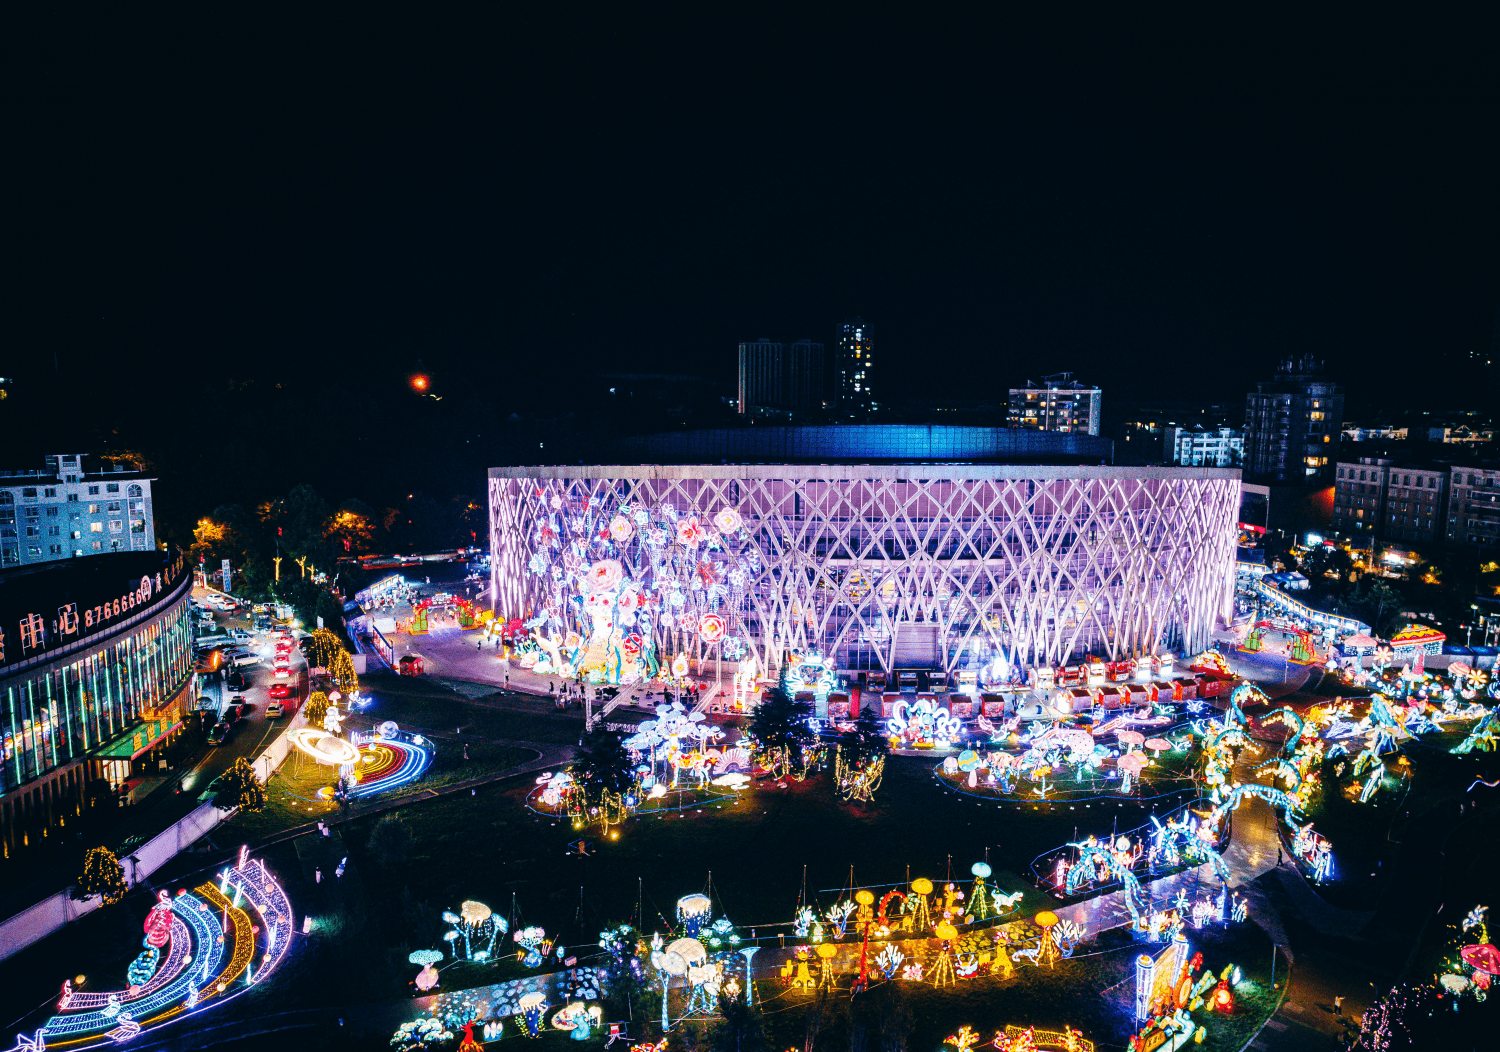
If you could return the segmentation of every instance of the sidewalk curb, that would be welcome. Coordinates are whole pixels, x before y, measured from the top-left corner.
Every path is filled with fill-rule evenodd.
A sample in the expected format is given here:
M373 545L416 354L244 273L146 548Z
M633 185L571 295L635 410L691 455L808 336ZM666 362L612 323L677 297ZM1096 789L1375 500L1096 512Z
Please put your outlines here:
M1273 943L1273 955L1276 950L1282 950L1287 958L1287 972L1286 979L1281 988L1280 994L1273 1009L1260 1024L1255 1031L1240 1048L1240 1052L1246 1052L1258 1039L1269 1022L1279 1014L1289 992L1295 970L1295 964L1287 948Z

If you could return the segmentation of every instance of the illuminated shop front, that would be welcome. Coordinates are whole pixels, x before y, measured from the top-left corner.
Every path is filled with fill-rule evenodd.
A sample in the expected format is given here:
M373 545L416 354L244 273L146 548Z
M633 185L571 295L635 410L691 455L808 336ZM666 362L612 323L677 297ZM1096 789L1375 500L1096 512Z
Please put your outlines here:
M38 836L46 836L85 806L87 783L101 777L116 787L130 775L132 762L175 741L182 713L191 709L194 665L189 597L191 576L178 553L140 552L27 568L0 578L0 746L0 816L3 820L5 852L12 857Z

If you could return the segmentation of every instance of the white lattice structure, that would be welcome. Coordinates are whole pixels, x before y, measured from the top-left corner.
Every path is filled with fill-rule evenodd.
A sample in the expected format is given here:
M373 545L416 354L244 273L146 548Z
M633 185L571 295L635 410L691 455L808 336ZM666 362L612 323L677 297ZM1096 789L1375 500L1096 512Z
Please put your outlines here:
M489 486L495 613L587 634L588 567L616 559L640 594L638 632L650 633L660 656L712 657L727 644L707 642L691 630L707 611L721 615L732 651L747 648L765 669L779 667L789 650L817 646L841 669L955 668L1001 655L1013 666L1057 665L1085 652L1123 658L1164 648L1204 648L1231 601L1239 471L1202 468L1026 467L1007 465L845 465L528 466L491 469Z

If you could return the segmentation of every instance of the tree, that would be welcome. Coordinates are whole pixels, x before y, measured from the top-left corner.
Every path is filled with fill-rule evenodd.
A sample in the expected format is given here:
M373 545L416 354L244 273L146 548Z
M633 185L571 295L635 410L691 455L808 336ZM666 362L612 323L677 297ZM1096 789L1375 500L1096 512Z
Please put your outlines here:
M866 705L859 714L852 732L843 736L842 745L849 762L857 766L863 766L873 759L887 755L889 751L889 740L880 724L880 719L872 705Z
M634 766L623 744L623 735L617 731L598 730L588 733L583 740L579 754L573 765L574 777L582 788L585 799L590 806L598 806L605 792L621 796L635 784Z
M355 691L358 687L358 679L354 667L351 655L341 647L333 656L330 662L325 668L340 690L347 694Z
M382 867L389 867L401 864L408 859L412 841L411 829L396 815L390 814L379 819L372 830L366 849Z
M783 765L789 769L802 769L802 750L815 744L818 738L808 722L813 716L812 705L789 695L782 689L777 688L767 692L764 699L755 709L749 722L749 733L761 751L771 757L773 767Z
M328 668L334 660L336 654L343 650L343 645L337 634L327 628L314 630L306 641L306 653L309 661L313 667Z
M330 700L327 694L321 691L316 691L311 694L304 707L303 711L309 726L321 728L330 704Z
M1403 600L1401 595L1385 580L1376 580L1367 587L1364 597L1364 607L1370 618L1370 623L1378 637L1387 638L1400 628L1401 617L1399 608Z
M248 759L241 757L220 777L218 790L213 801L215 807L221 810L239 809L244 812L256 812L264 809L267 799L264 786L259 780L252 765Z
M733 998L722 998L719 1005L721 1017L709 1030L708 1043L710 1052L762 1052L767 1045L763 1019L759 1010L746 1004L745 994L741 989Z
M124 877L124 869L115 854L106 847L100 846L89 850L85 853L83 870L72 892L72 897L80 900L93 895L102 895L106 904L111 905L120 901L128 890Z
M878 988L882 996L878 1005L881 1052L906 1052L909 1037L914 1025L913 1014L900 984L887 983Z
M374 536L376 521L376 512L361 501L352 498L343 502L334 514L329 524L328 531L335 553L341 548L345 554L367 551Z

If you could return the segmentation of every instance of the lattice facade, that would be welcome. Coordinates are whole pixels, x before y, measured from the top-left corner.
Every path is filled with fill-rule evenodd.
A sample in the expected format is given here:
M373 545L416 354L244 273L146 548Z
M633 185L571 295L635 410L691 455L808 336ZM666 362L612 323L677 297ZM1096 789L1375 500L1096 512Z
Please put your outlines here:
M1000 657L1013 666L1057 665L1086 652L1116 658L1169 648L1203 649L1231 602L1239 472L1196 468L1033 467L989 465L658 466L493 468L489 483L493 592L497 616L525 618L541 629L587 637L601 624L591 605L590 567L618 563L619 570L596 571L634 591L627 625L664 659L754 656L762 669L777 669L791 650L817 647L840 669L957 668ZM719 616L714 630L695 631L709 612Z

